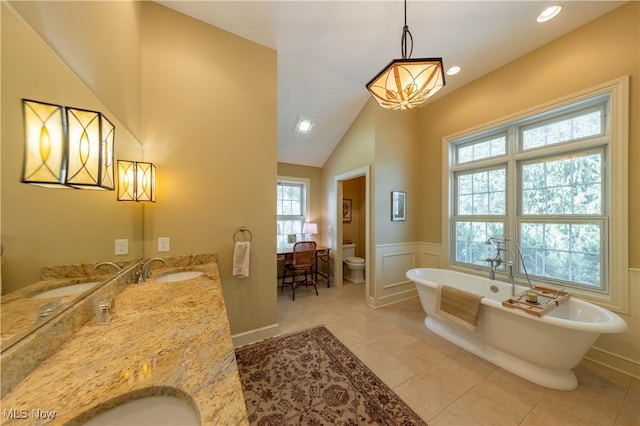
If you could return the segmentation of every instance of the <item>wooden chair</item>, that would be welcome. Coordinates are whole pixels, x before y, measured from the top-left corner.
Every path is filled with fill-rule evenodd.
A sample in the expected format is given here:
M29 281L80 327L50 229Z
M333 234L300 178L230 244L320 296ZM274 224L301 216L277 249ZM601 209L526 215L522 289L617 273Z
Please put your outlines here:
M284 271L282 279L281 293L284 289L285 284L292 288L292 300L295 300L295 288L303 283L307 286L311 283L314 287L316 295L318 295L316 283L314 278L313 267L315 259L316 243L312 241L296 242L293 249L293 258L291 262L286 262L284 266ZM287 277L291 278L291 282L287 282Z

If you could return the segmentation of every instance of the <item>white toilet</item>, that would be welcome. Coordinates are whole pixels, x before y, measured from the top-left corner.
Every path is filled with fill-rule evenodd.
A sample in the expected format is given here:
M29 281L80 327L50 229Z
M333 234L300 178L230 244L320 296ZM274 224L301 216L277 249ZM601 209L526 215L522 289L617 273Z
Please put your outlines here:
M365 281L364 277L365 263L365 259L360 258L355 256L355 250L357 245L349 243L347 244L343 244L343 253L342 251L345 267L346 265L346 271L345 278L350 281L354 283L364 283Z

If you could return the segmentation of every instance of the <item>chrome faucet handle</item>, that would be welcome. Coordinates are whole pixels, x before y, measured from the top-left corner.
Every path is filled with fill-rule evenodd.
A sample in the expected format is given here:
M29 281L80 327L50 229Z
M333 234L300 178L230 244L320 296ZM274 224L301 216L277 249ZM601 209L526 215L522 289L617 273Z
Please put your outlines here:
M140 274L138 279L138 283L141 283L145 282L149 275L149 268L151 263L155 261L158 261L162 263L162 264L166 264L166 259L157 257L159 258L153 258L146 261L142 266Z

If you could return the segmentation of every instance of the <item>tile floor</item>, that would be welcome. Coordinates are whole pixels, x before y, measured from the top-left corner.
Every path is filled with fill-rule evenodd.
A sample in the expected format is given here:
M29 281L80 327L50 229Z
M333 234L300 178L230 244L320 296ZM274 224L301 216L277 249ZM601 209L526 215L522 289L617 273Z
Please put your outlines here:
M425 315L417 298L378 309L369 308L364 301L364 284L357 285L346 282L342 288L328 288L321 282L318 286L319 296L315 295L312 287L296 289L296 301L291 301L291 289L278 290L279 323L283 334L322 324L334 334L431 426L486 425L619 425L640 426L640 384L639 380L585 359L575 370L580 384L575 391L556 391L530 383L463 350L427 330L423 323Z

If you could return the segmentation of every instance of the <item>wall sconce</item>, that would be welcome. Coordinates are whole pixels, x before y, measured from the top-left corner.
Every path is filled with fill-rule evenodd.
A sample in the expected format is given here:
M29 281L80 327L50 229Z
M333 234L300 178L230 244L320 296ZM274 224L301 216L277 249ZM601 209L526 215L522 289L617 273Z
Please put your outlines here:
M115 126L99 112L85 110L28 100L23 100L23 106L25 126L25 153L22 182L47 187L58 187L62 186L87 189L113 190L115 186L113 162Z
M118 201L156 202L156 168L153 163L118 160Z

